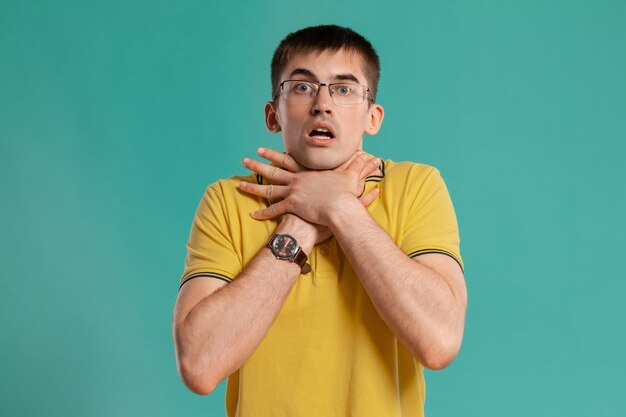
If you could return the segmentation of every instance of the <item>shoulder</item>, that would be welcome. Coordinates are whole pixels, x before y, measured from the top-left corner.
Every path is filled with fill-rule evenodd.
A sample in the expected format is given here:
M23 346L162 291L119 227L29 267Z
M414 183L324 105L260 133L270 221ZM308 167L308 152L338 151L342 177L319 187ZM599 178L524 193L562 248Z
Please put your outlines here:
M207 186L205 191L210 193L231 194L238 190L238 185L243 181L252 182L257 183L258 180L255 175L251 174L246 176L233 176L226 178L220 179L212 183Z
M208 185L205 190L200 205L202 211L207 212L221 211L227 213L243 212L248 213L251 211L267 206L265 200L259 197L244 192L239 188L239 184L244 181L247 182L257 183L262 180L254 174L244 176L234 176L218 180Z
M398 187L416 189L428 183L437 182L441 181L441 175L439 171L436 167L426 164L408 161L397 162L390 160L385 160L383 166L382 184L386 187Z
M259 183L260 179L259 180L255 174L244 176L234 176L227 178L220 179L208 185L205 189L204 198L226 200L234 199L248 196L239 189L239 184L244 181L246 182Z

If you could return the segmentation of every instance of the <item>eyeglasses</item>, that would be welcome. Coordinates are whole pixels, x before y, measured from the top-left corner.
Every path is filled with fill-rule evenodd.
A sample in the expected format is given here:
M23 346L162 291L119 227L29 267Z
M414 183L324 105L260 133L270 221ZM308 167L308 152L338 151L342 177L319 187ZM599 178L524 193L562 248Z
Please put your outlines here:
M366 98L373 101L369 88L363 85L343 82L337 83L323 83L299 80L285 80L280 83L280 96L290 103L297 104L306 104L311 103L318 94L322 86L327 86L332 100L335 105L344 106L356 105L362 103ZM279 95L278 93L275 98Z

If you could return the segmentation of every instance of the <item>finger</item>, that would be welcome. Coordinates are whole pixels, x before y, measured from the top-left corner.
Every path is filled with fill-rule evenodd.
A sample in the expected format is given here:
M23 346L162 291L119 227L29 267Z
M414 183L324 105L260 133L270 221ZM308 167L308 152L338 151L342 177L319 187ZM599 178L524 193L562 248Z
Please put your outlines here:
M370 157L369 155L365 153L361 153L354 158L346 168L346 171L352 171L357 173L360 175L362 171L365 167Z
M288 194L287 187L278 185L271 184L267 185L258 184L242 181L239 185L240 189L251 194L267 198L268 200L285 198Z
M257 152L260 156L289 171L290 172L301 172L305 168L298 164L293 157L285 153L277 151L272 149L266 148L258 148Z
M280 201L280 202L273 204L268 207L264 209L252 212L250 214L251 217L258 220L264 220L273 218L284 214L288 212L287 205L284 200Z
M345 170L351 170L359 173L359 178L363 179L375 172L376 172L381 164L381 160L379 158L373 157L365 153L360 153L349 165Z
M247 158L243 158L242 162L245 167L263 176L269 181L273 183L283 184L287 184L290 182L292 174L278 167L262 163L253 159Z
M360 197L359 199L363 205L363 206L367 207L374 202L379 195L380 191L378 188L374 188L371 190L366 194Z
M375 173L379 168L381 164L381 160L379 158L373 157L366 162L364 167L362 169L360 178L363 179Z

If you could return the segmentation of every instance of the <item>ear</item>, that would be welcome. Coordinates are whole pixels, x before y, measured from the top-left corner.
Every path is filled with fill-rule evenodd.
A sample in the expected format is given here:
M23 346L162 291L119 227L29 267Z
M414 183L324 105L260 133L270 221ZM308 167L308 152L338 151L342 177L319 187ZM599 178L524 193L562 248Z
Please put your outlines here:
M366 127L365 132L370 135L375 135L379 131L383 121L384 117L384 110L382 106L373 102L368 111L368 123Z
M276 104L270 101L266 103L264 108L265 114L266 127L270 132L275 133L282 131L280 125L278 118Z

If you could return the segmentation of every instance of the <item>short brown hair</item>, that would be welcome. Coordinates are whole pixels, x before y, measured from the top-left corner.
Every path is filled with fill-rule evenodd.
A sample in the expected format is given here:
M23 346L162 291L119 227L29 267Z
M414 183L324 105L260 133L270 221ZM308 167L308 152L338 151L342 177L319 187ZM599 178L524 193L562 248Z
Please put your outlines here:
M281 42L274 53L271 66L272 98L278 94L281 73L287 65L292 54L297 53L306 53L314 51L338 51L342 49L357 53L362 57L364 65L363 70L367 79L370 92L373 102L376 98L377 88L380 75L380 63L378 55L369 41L361 35L349 28L335 25L321 25L301 29L286 36Z

